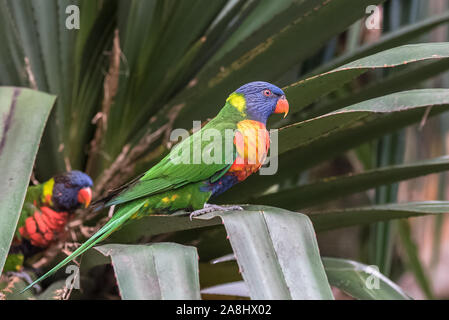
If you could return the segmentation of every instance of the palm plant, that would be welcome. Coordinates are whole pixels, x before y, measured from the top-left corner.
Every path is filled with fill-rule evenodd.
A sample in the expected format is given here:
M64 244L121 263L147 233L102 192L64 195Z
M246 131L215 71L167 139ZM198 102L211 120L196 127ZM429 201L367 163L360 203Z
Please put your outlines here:
M0 187L0 261L2 266L12 238L21 205L31 172L36 180L43 180L57 172L73 168L85 171L94 178L96 196L131 179L161 159L173 145L167 138L174 128L190 128L193 120L204 120L216 114L227 95L241 84L255 80L270 81L283 87L291 106L290 115L284 120L274 119L268 126L278 129L279 168L275 175L252 177L220 197L219 203L247 203L245 211L209 214L190 221L185 215L151 216L129 224L111 236L104 245L90 250L81 261L81 284L85 290L71 292L73 298L105 298L116 294L115 279L122 299L196 299L227 295L260 299L333 299L330 284L359 299L408 299L407 295L388 278L391 240L388 220L448 212L449 201L396 202L393 184L403 180L448 170L449 158L442 157L402 163L400 129L449 110L449 89L427 87L425 81L449 69L449 42L420 43L416 40L435 28L449 22L449 12L418 17L421 1L345 0L284 0L280 1L256 0L179 1L172 0L22 1L0 0L0 85L0 109L5 115L17 99L19 109L11 127L22 135L0 135L8 149L0 152L0 175L2 182L16 176L14 183ZM380 252L376 258L363 262L378 265L383 273L360 262L319 256L315 232L372 223L370 250ZM71 224L73 243L82 240L107 219L107 213L81 212ZM360 165L362 172L316 178L316 165L331 164L335 158ZM366 7L378 5L384 19L383 31L365 29ZM69 296L65 281L52 278L38 298ZM73 4L79 7L80 29L66 29L66 8ZM414 273L429 297L433 295L418 259L411 259ZM400 232L410 258L417 257L404 219ZM357 206L337 203L333 200L362 193L363 199ZM25 285L18 281L6 298L30 298L32 291L20 296L15 293ZM47 268L53 264L54 249L38 261L40 267ZM57 99L50 115L34 162L40 136L55 95ZM19 154L26 154L27 159L10 167ZM8 86L32 88L53 95L12 88ZM35 123L36 129L28 129L28 122ZM35 118L27 119L31 107ZM375 197L367 191L377 187ZM105 288L98 294L100 280ZM100 279L93 274L107 274ZM376 286L367 285L374 278Z

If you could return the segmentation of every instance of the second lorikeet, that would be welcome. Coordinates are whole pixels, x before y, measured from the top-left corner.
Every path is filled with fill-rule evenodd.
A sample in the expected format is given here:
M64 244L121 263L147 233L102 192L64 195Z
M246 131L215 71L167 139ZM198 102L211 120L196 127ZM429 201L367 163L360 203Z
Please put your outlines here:
M104 198L96 202L102 207L116 205L116 211L111 219L97 232L70 255L27 288L51 275L63 266L108 236L129 220L156 213L172 213L181 209L194 210L190 217L216 210L242 209L236 206L222 207L206 203L210 198L215 197L259 170L268 152L270 141L266 125L267 120L272 113L288 113L289 105L282 90L276 86L266 82L258 81L245 84L229 95L224 106L218 114L200 130L191 135L174 147L168 155L144 174L125 185L113 191ZM226 139L215 139L212 143L203 137L214 135L226 137L227 132L232 132L230 148L226 146ZM212 157L215 161L206 161L205 156ZM214 155L209 154L213 148ZM199 156L200 161L194 161ZM218 153L217 147L222 151Z
M4 268L4 272L17 272L22 270L24 260L47 248L58 239L63 232L71 213L81 205L85 207L89 206L92 196L91 188L93 184L91 178L87 175L79 171L70 171L53 177L47 181L38 185L29 187L27 191L24 203L17 225L15 233Z

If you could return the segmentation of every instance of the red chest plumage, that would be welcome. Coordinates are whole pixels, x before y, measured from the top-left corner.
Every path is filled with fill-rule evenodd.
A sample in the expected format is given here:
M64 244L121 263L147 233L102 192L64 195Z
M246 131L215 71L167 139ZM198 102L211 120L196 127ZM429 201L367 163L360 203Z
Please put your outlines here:
M46 247L50 245L64 229L65 226L68 220L68 212L57 212L44 205L34 212L34 214L27 218L24 225L18 229L22 237L29 239L32 245L39 247Z
M245 180L250 174L257 172L265 160L267 155L270 144L269 134L264 124L260 122L252 120L242 120L237 125L237 130L233 140L236 147L237 153L236 159L227 173L237 176L239 181Z

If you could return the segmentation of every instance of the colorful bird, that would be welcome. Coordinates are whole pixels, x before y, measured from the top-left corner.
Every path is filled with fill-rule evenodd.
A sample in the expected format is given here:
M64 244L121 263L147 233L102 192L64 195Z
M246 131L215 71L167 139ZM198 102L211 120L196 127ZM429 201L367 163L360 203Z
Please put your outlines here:
M4 272L18 272L22 270L24 262L26 259L47 248L53 243L62 235L70 214L81 205L86 208L90 204L92 196L91 188L93 184L91 178L87 175L79 171L71 171L54 177L41 184L34 186L28 188L13 240L4 268Z
M129 220L156 213L172 213L180 209L193 210L190 217L216 210L242 210L238 206L223 207L206 203L209 199L222 193L259 170L264 161L268 151L270 142L266 124L267 120L272 113L288 113L289 105L282 90L273 84L258 81L245 84L230 95L218 115L202 128L174 147L168 155L144 174L125 185L113 191L104 198L95 203L101 207L116 205L116 211L112 218L97 232L70 255L27 288L46 278L63 266L108 236Z

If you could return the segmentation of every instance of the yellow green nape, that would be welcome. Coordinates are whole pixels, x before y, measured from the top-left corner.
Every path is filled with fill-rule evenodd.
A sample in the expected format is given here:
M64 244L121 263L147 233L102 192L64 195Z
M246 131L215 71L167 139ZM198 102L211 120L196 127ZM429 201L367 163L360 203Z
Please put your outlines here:
M228 102L235 108L243 115L245 116L246 102L245 98L244 98L243 94L238 93L234 92L228 97L226 101Z
M53 178L51 178L43 184L43 190L42 199L41 199L43 203L48 203L49 200L49 204L52 205L52 200L53 190L54 184L55 182Z

